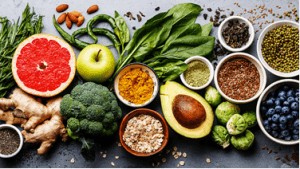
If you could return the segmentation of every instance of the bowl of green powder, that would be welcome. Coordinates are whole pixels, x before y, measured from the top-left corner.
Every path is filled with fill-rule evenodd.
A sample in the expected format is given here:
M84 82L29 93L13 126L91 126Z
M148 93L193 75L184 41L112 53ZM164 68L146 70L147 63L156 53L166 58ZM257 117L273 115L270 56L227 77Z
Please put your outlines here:
M180 75L180 78L183 84L188 88L194 90L200 90L205 88L212 82L214 74L214 70L213 66L209 60L204 57L200 56L194 56L189 58L184 62L188 64L188 68L185 72Z

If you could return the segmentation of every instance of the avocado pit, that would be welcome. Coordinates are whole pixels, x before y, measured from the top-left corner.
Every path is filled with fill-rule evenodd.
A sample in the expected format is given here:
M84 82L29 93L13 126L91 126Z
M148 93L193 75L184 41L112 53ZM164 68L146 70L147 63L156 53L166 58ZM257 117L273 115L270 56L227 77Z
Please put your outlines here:
M172 103L172 111L175 118L178 122L178 123L184 127L191 129L197 128L198 127L205 121L206 117L206 112L203 106L199 101L194 98L187 95L179 94L180 95L176 95Z

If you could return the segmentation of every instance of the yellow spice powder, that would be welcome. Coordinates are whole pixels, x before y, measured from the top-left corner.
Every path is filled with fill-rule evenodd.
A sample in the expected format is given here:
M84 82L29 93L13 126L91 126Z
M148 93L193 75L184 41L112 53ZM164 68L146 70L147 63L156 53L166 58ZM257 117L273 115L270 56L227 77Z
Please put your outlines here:
M119 83L118 88L121 96L126 100L131 102L135 104L142 104L149 100L151 98L154 88L154 84L152 79L149 74L143 71L139 68L133 68L125 73L119 80Z

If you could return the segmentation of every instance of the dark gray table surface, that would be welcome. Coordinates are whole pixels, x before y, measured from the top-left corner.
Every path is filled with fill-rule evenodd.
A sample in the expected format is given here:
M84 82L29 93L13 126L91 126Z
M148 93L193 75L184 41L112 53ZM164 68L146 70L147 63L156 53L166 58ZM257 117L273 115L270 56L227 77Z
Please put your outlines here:
M156 155L144 158L131 155L124 149L115 143L120 141L117 134L112 138L97 141L96 152L96 160L93 162L86 162L80 153L81 144L70 139L65 143L58 140L48 153L43 156L38 155L36 150L40 145L32 144L25 144L20 153L15 157L8 159L0 159L0 168L12 167L16 168L23 167L31 168L40 167L85 167L89 168L100 167L113 167L109 164L114 161L115 167L121 167L125 168L134 167L139 167L143 168L152 167L152 163L160 162L159 167L170 167L175 168L180 161L184 161L185 165L180 167L214 168L221 167L232 167L237 168L244 167L249 168L268 167L300 167L292 161L290 166L274 159L277 157L283 158L287 153L290 157L294 149L299 150L299 145L291 146L286 146L280 145L282 150L278 150L279 145L266 137L262 132L258 126L251 129L255 136L255 140L253 145L248 151L240 151L231 146L224 150L213 142L210 135L201 139L192 139L186 138L178 134L169 127L170 137L167 146L161 155ZM234 5L235 0L170 0L166 1L158 0L128 0L124 1L118 0L112 0L108 1L100 0L86 0L82 1L66 0L62 1L58 0L47 1L23 0L15 0L7 1L1 0L0 11L0 16L8 16L8 18L16 20L22 13L27 3L29 2L30 7L34 7L36 14L45 15L43 19L44 27L42 32L61 37L52 24L52 17L55 13L56 18L60 15L54 10L57 6L63 3L69 4L68 12L75 10L82 12L85 17L84 27L89 19L98 14L107 14L113 16L115 10L122 15L129 11L136 15L140 10L146 15L141 22L130 20L125 17L126 23L130 29L131 37L134 31L132 27L140 28L145 21L160 12L166 11L176 4L184 2L191 2L201 5L204 9L199 16L196 22L202 25L208 23L210 16L214 16L214 12L206 11L210 7L214 11L219 7L226 10L220 14L229 15L230 11L234 11L235 14L243 12L244 7L248 10L255 8L255 5L261 5L265 4L265 8L272 8L275 13L282 13L290 10L294 7L288 3L292 2L299 11L299 1L295 0L261 0L239 1L240 8ZM255 35L254 43L245 52L249 53L257 57L256 46L257 39L262 31L256 23L254 26L255 30L260 30ZM187 153L187 158L181 157L174 159L171 153L165 154L166 149L172 149L175 145L179 151ZM148 107L162 114L159 95ZM93 4L97 4L100 8L97 13L90 15L86 14L86 9ZM256 101L248 104L240 105L242 112L248 110L255 110L256 106ZM273 75L267 71L267 86L273 82L282 79ZM134 109L119 103L123 111L123 116ZM261 18L254 22L259 22L273 19L277 21L280 19L270 15L265 19ZM98 43L106 45L112 43L105 37L99 39ZM268 151L260 148L266 145L271 149L279 152L277 154L273 153L268 154ZM70 31L63 23L62 28L70 33L78 29L75 25ZM211 35L217 37L217 27L213 27ZM96 26L109 28L108 23L101 23ZM93 41L88 37L83 35L82 39L89 42ZM117 52L113 48L112 50L116 59L118 58ZM100 152L106 152L107 157L103 158ZM208 14L208 19L204 21L203 14ZM253 14L247 13L243 15L247 18ZM162 164L161 159L166 157L166 162ZM219 124L216 117L213 125ZM69 161L73 158L75 159L74 165ZM210 159L212 163L206 163L206 158ZM154 10L157 6L161 7L159 11ZM221 60L225 56L220 56L217 60ZM80 52L74 48L76 55ZM278 4L282 9L275 8ZM263 24L262 29L268 25ZM198 93L203 95L203 91ZM0 124L5 123L0 120ZM114 158L119 155L119 159ZM293 15L293 22L295 17Z

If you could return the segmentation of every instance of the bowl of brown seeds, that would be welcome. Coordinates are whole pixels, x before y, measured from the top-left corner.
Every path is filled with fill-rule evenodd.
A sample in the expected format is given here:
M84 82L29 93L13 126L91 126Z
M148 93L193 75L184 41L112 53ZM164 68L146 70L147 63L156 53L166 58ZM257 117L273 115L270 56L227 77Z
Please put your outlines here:
M3 124L1 125L0 126L0 157L3 158L10 158L14 156L19 153L23 145L23 137L21 133L18 128L12 125L8 124Z
M231 16L224 20L221 24L218 30L218 34L219 40L223 47L224 47L228 50L234 52L238 52L246 50L252 43L254 39L255 35L253 25L246 19L242 17L238 16Z

